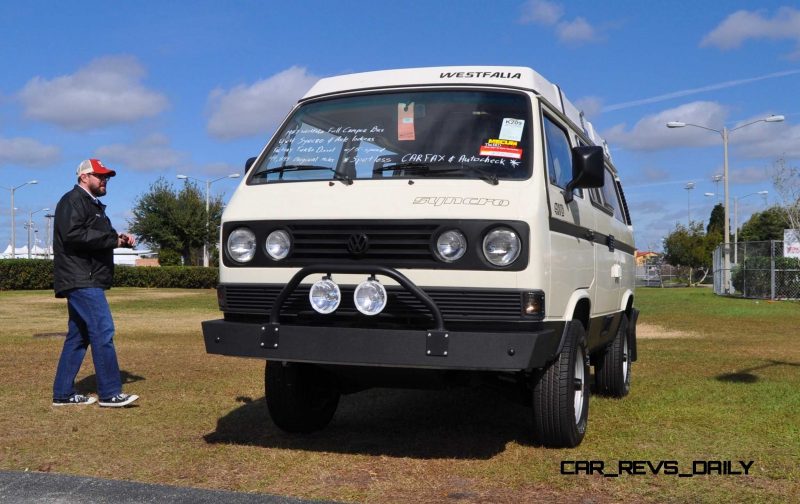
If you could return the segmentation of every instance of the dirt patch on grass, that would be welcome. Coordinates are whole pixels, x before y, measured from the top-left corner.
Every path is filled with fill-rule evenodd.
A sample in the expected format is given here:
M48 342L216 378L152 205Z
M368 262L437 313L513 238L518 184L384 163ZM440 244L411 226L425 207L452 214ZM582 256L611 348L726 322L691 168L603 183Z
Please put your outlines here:
M157 289L140 289L110 290L106 293L109 299L115 298L126 301L139 300L161 300L192 297L203 297L209 295L207 290L197 289L199 290L173 290Z
M701 338L700 334L675 330L668 330L663 327L655 325L638 323L636 330L636 337L642 339L690 339Z

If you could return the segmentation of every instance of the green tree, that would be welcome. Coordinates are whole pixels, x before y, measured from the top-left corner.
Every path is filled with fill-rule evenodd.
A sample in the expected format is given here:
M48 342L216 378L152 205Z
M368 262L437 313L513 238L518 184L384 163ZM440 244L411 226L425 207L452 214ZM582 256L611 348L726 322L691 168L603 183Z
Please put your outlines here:
M141 239L158 249L161 263L175 263L179 257L185 265L193 265L202 264L202 248L207 239L213 251L215 245L222 212L222 197L210 199L208 217L205 208L205 196L194 182L187 181L179 191L161 176L152 184L147 192L137 198L132 211L134 217L129 220L129 229Z
M664 240L664 258L666 262L675 266L684 266L689 267L688 285L692 285L694 270L702 271L704 279L711 266L713 249L719 244L717 240L721 233L708 235L704 232L702 222L692 222L690 228L677 223L675 228Z
M715 247L724 241L724 206L718 203L712 210L706 230L706 240L711 248L712 255Z
M778 206L773 206L761 212L756 212L744 223L738 236L738 241L754 241L783 240L784 236L784 230L790 227L785 210Z
M710 235L710 234L717 233L722 237L724 232L724 205L719 203L714 206L710 215L709 222L706 228L706 233Z

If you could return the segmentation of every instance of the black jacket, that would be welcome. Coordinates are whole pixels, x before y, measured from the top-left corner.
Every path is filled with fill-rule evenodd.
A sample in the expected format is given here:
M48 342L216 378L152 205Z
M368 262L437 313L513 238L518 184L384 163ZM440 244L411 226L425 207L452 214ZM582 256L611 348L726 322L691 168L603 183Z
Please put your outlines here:
M107 289L112 286L114 268L113 251L118 243L118 234L105 214L105 206L80 186L76 185L62 197L56 207L54 225L54 288L56 297L64 297L65 291L77 288L97 287Z

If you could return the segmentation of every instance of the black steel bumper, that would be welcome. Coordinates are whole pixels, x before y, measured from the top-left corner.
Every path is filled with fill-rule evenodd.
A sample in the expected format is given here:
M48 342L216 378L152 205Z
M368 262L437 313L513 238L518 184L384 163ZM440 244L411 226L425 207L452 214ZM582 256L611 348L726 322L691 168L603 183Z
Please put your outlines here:
M397 270L383 266L318 264L305 267L296 273L283 289L272 306L269 321L254 323L219 320L207 321L202 324L207 353L235 356L261 358L268 360L328 364L443 369L501 370L514 371L542 367L554 357L562 334L548 328L536 331L503 332L471 331L450 331L446 328L440 309L428 295ZM393 279L422 302L430 310L434 329L380 328L280 324L280 311L287 298L307 275L318 273L361 273L385 275Z
M330 364L445 369L500 370L506 371L527 370L543 366L553 358L559 343L560 334L548 329L535 332L508 333L403 330L281 325L267 323L261 324L214 320L202 322L207 353L232 356L260 358L268 360Z

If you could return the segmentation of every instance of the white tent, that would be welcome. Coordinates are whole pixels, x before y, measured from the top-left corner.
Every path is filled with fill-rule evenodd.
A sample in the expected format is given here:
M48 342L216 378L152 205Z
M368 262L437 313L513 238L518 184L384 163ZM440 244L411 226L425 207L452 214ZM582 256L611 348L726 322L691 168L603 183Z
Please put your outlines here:
M33 246L31 249L31 254L33 258L45 258L52 257L52 253L48 249L37 246ZM17 247L15 253L16 258L28 258L28 249L26 245L22 247ZM0 258L4 259L8 259L12 258L12 251L10 243L0 255Z

